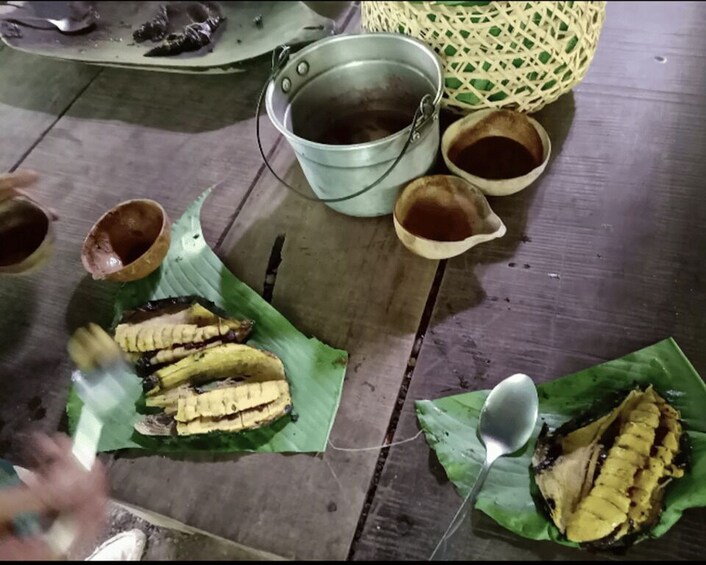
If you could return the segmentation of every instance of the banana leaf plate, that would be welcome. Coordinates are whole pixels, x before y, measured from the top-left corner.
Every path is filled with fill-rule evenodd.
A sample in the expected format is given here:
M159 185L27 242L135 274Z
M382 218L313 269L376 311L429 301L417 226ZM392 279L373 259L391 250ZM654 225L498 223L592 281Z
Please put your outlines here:
M245 71L242 63L270 52L281 44L298 45L313 41L334 33L335 25L333 21L316 13L301 2L204 2L199 4L211 5L226 18L214 34L214 42L198 51L163 57L144 57L146 52L157 44L150 41L136 44L132 35L134 30L153 17L159 2L111 2L95 3L99 18L95 28L85 33L63 35L50 24L44 29L21 26L18 33L0 33L1 40L12 48L32 54L98 65L157 71L208 74L219 74ZM14 2L19 5L28 5L34 14L43 17L65 17L68 13L64 2ZM177 18L168 31L179 32L185 20ZM168 2L182 11L195 2ZM10 13L7 7L3 7L3 13ZM255 24L258 17L261 24Z
M257 293L235 277L222 263L204 240L199 218L201 207L210 190L197 199L173 226L171 247L160 268L145 279L124 284L118 292L115 303L115 324L124 311L154 299L188 295L199 295L211 301L234 317L253 319L255 323L248 345L271 351L283 361L293 400L293 416L284 416L269 426L240 433L219 432L189 437L146 437L134 431L133 425L140 416L140 402L119 421L112 421L104 426L99 446L101 452L129 448L142 449L160 453L219 452L251 451L256 452L324 452L339 404L348 360L348 352L330 347L314 338L306 337ZM80 398L72 388L67 405L67 414L72 435L76 427L82 406Z
M649 533L649 537L660 537L674 525L687 508L706 506L706 386L674 340L670 338L620 358L538 386L539 404L539 420L532 437L523 450L514 456L501 458L492 467L475 506L505 528L522 537L534 540L551 540L567 546L578 547L575 543L563 539L558 530L535 504L531 492L530 461L541 426L545 422L553 429L586 410L606 396L639 385L653 384L655 390L680 411L691 449L689 466L684 476L668 485L663 512L658 523ZM417 417L429 445L434 450L448 477L463 497L468 493L481 467L485 453L484 447L474 432L477 428L481 409L489 390L456 395L435 400L423 400L416 403Z

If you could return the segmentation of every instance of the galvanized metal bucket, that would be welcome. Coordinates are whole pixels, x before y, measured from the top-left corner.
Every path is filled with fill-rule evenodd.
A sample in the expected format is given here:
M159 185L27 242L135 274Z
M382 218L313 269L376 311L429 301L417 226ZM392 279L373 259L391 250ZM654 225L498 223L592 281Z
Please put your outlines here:
M265 92L266 109L271 122L289 142L317 199L344 214L355 216L378 216L392 213L399 190L412 180L425 174L434 164L439 146L439 113L443 84L442 66L436 54L422 42L400 34L384 33L369 33L331 37L318 41L290 57L286 51L281 55ZM263 159L272 173L292 190L302 194L282 180L270 166L260 143L258 119L258 142Z

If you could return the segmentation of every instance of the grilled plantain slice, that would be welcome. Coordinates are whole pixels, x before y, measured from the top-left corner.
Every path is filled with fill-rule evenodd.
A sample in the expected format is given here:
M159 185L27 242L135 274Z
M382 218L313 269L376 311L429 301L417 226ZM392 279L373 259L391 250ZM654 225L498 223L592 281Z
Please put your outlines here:
M152 352L183 345L196 345L206 343L212 340L222 338L222 341L236 342L241 340L237 333L227 325L223 323L200 327L194 324L150 324L144 325L135 325L121 324L116 327L115 338L122 349L128 352Z
M217 309L213 304L197 297L190 296L152 301L134 310L125 313L115 331L115 339L126 352L152 352L181 345L198 344L219 338L232 342L243 342L248 336L254 323L250 320L236 320L228 317Z
M280 396L288 393L288 386L286 381L265 381L267 382L242 383L201 393L193 392L181 395L178 399L178 407L175 420L182 423L201 418L210 418L217 419L271 403Z
M236 379L229 378L208 383L202 386L197 386L185 384L175 388L167 390L160 394L146 397L146 406L153 408L161 408L166 414L173 415L177 413L179 397L189 397L224 388L229 388L238 385L240 381Z
M176 426L177 435L183 436L208 433L216 431L236 432L263 427L268 424L291 412L292 403L289 390L285 382L285 390L273 401L263 405L241 411L228 416L219 418L213 417L202 417L186 422L177 421Z
M206 349L218 346L228 342L226 335L223 338L208 342L196 347L192 346L178 346L167 349L162 349L151 354L143 357L145 366L153 367L173 363L191 355L195 354Z
M250 382L258 382L276 380L285 380L284 367L280 359L271 353L242 344L224 344L204 350L180 360L176 363L161 368L145 379L144 383L148 390L147 395L152 396L184 384L200 384L229 377L240 377Z
M151 396L147 396L145 400L146 406L153 408L160 408L167 414L172 415L176 414L178 406L178 400L181 396L193 393L194 389L191 385L187 384L165 391L164 393Z
M225 336L198 344L194 344L182 345L156 351L144 353L128 353L127 355L136 356L132 360L140 377L145 378L155 371L170 363L174 363L184 358L210 348L216 347L225 343L233 342L229 333Z
M165 406L165 411L159 414L145 416L135 424L135 430L144 435L153 436L196 435L217 431L236 432L262 427L291 412L292 401L287 380L268 381L251 383L237 383L231 379L209 383L207 390L185 385L148 399L154 406Z
M625 416L625 422L634 422L640 428L639 435L649 437L651 441L639 443L640 451L631 446L632 432L627 430L625 424L621 426L619 435L610 449L591 490L587 496L580 501L567 523L566 535L568 539L580 542L595 541L609 536L620 525L627 521L627 515L630 503L629 491L633 485L634 477L646 464L659 420L659 409L651 400L646 398ZM649 443L646 452L643 447Z
M617 545L652 527L661 512L665 484L683 475L683 469L677 464L682 430L678 412L650 387L645 390L635 389L629 392L615 408L592 420L581 417L564 425L549 435L544 429L538 440L533 459L534 479L548 507L551 518L567 539L587 545L606 547Z

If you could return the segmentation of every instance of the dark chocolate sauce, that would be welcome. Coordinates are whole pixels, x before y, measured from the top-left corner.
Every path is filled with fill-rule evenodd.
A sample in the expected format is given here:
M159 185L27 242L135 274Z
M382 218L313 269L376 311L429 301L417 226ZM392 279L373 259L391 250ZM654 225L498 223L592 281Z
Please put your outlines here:
M417 236L436 241L460 241L470 237L473 233L471 224L466 214L461 209L446 207L433 200L418 200L413 203L402 222L405 229Z
M515 178L527 174L540 165L525 146L511 138L499 136L490 136L482 138L467 146L463 147L453 146L449 153L449 157L453 163L461 169L473 175L486 179L494 180Z

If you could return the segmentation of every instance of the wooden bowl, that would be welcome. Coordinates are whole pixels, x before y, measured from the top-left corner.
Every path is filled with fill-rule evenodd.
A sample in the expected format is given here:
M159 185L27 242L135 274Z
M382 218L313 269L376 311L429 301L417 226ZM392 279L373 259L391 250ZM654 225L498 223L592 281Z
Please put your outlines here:
M18 195L0 202L0 274L28 274L36 271L49 261L53 251L54 235L52 224L56 218L53 214L31 199L22 195Z
M146 277L158 268L168 252L171 240L171 232L170 221L163 207L155 201L147 199L136 199L122 202L107 212L94 224L84 241L82 251L82 262L86 270L97 280L101 279L124 282L137 280Z
M513 194L527 187L539 177L545 169L551 153L551 141L545 129L533 118L516 111L488 109L471 113L450 125L443 134L441 147L444 161L451 172L478 187L486 195L501 196Z
M413 253L429 259L445 259L461 254L476 245L503 236L506 232L506 228L502 221L491 209L484 195L480 190L461 178L450 175L432 175L417 179L404 188L396 203L393 216L394 226L399 239Z

